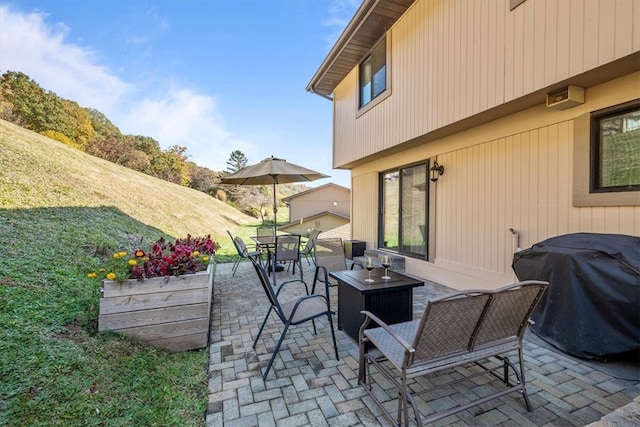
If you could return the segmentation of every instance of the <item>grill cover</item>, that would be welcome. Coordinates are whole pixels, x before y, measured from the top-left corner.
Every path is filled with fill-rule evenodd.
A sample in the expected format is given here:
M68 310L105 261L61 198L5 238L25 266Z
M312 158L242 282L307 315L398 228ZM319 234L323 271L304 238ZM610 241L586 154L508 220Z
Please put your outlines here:
M640 237L612 234L576 233L551 238L536 244L530 248L514 254L512 267L519 280L544 280L550 283L549 287L531 317L536 322L529 328L543 339L561 350L578 357L594 359L640 350Z

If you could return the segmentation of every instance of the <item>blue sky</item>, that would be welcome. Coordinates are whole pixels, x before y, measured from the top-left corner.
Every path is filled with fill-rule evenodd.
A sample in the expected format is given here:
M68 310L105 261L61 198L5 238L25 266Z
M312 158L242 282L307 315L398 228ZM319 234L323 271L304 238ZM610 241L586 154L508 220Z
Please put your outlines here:
M331 178L313 182L314 187L331 181L350 188L349 171L332 170L332 103L304 89L360 4L362 0L63 0L36 0L0 1L0 71L22 71L45 89L104 113L123 133L150 136L157 140L163 149L176 145L186 146L190 161L217 171L224 170L232 150L242 150L251 165L271 155L329 174Z

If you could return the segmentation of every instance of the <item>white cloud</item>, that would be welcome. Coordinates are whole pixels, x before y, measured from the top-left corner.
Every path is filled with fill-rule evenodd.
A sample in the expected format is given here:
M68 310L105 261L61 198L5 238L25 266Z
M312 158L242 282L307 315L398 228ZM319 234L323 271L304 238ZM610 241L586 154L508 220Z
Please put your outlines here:
M239 139L226 129L223 119L216 112L216 101L212 97L196 93L188 89L170 88L163 97L145 99L132 105L129 114L121 119L123 132L150 136L157 140L164 149L174 145L188 147L187 154L196 164L218 171L226 169L226 163L231 152L237 149L242 151L249 157L257 150L254 145Z
M329 7L328 14L329 16L322 21L322 25L333 28L332 33L328 34L326 40L330 49L333 46L347 26L353 16L362 3L362 0L333 0Z
M24 14L14 12L7 6L0 6L0 69L4 72L9 70L23 72L45 89L52 91L62 97L76 101L83 106L97 109L105 113L113 109L121 97L131 90L131 86L110 73L106 68L97 64L96 54L89 48L66 43L65 38L69 30L62 22L54 25L45 24L45 14L35 12Z
M46 90L55 92L58 96L78 102L83 107L94 108L102 112L124 133L149 136L157 140L162 148L178 145L187 147L187 154L196 164L216 170L224 170L231 151L238 149L250 156L257 151L256 147L237 138L225 128L223 120L216 112L216 102L212 97L168 84L166 89L156 87L156 93L164 93L160 97L140 94L141 88L121 79L106 67L100 64L100 57L90 48L65 41L70 29L62 23L48 24L46 15L38 12L22 13L11 10L8 6L0 5L0 70L4 72L9 70L23 72ZM171 77L161 77L167 82ZM168 24L162 20L163 27Z

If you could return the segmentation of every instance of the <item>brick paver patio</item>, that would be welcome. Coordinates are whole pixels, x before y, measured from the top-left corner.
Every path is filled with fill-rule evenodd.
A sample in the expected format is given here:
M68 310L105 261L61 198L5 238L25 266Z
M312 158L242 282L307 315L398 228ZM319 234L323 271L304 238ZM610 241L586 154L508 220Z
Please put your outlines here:
M313 335L312 323L291 327L265 383L262 379L262 372L280 335L280 325L275 318L269 321L255 349L251 346L268 308L265 296L251 263L242 262L235 276L231 277L231 264L218 264L215 279L209 369L209 401L206 418L207 426L387 426L391 424L357 383L358 344L342 331L336 330L340 360L335 360L327 319L317 320L318 334ZM534 410L527 413L520 395L513 393L438 421L436 426L584 426L640 426L640 384L636 381L620 379L537 344L533 337L525 342L527 388ZM480 377L460 383L460 387L446 388L426 404L434 411L446 409L468 398L469 394L482 395L491 385ZM426 296L434 290L426 287L414 291L414 317L420 315ZM310 286L314 270L303 261L305 278ZM336 307L337 288L332 288L332 306ZM279 273L279 283L291 274ZM460 375L454 371L447 375Z

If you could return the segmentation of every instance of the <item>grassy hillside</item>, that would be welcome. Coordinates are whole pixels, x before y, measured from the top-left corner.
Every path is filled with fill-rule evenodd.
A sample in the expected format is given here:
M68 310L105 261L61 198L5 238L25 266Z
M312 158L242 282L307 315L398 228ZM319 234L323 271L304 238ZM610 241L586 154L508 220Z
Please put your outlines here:
M122 338L96 332L99 300L99 283L86 277L88 273L102 262L95 254L97 247L107 246L115 250L134 239L155 240L162 235L178 236L211 234L224 245L231 245L225 231L255 221L205 194L147 176L85 154L0 120L0 320L0 426L153 426L203 426L207 401L206 350L172 354L132 344Z
M235 209L201 192L163 181L78 151L56 141L41 136L0 119L0 209L13 209L65 207L97 208L102 207L112 207L136 220L154 227L174 237L179 237L190 233L194 235L212 234L224 239L226 228L234 229L239 225L255 222L255 219L242 214Z

